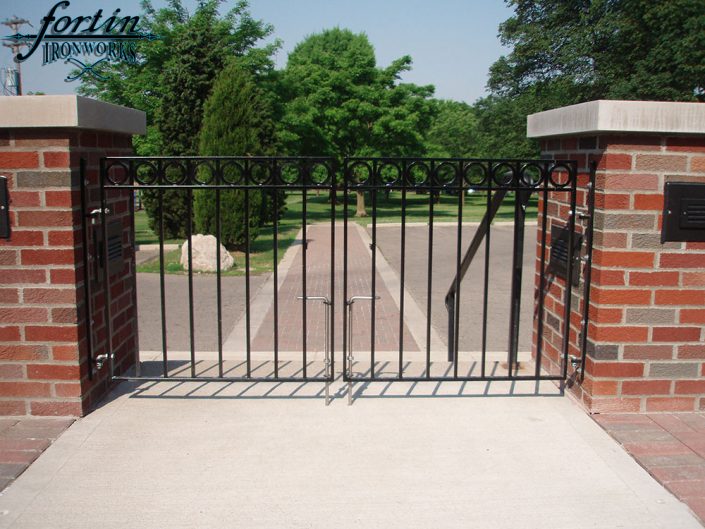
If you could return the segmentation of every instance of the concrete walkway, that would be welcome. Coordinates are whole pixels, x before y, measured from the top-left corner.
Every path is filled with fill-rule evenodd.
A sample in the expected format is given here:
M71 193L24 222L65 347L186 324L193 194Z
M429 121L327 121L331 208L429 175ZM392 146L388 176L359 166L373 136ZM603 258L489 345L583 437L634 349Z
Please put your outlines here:
M551 396L514 396L531 390L495 384L424 386L368 386L351 407L338 397L328 408L322 404L320 384L246 385L158 383L137 388L125 382L113 398L89 416L74 423L0 498L0 527L72 529L91 528L342 528L586 528L693 529L701 527L688 509L648 475L606 433L567 398ZM445 397L422 397L432 391Z

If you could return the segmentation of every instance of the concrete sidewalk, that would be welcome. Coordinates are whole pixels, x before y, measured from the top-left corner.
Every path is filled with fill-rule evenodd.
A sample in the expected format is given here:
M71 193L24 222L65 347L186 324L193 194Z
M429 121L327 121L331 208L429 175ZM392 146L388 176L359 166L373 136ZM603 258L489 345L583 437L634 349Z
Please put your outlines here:
M321 384L146 384L140 387L124 383L103 407L71 426L0 498L0 527L27 528L269 528L278 527L457 528L701 528L687 508L658 484L595 423L567 398L557 396L549 383L542 390L543 396L520 396L533 393L533 385L483 384L411 385L407 384L359 386L353 407L338 397L328 408L323 405ZM337 397L343 396L342 385L338 384Z

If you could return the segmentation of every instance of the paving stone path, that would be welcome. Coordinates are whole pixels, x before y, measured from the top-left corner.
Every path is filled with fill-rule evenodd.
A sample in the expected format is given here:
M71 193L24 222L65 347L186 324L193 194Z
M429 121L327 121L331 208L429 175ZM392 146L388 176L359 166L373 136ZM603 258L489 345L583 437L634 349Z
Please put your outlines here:
M69 418L42 418L28 417L26 418L6 418L0 419L0 491L6 488L30 466L60 435L64 431L75 421Z
M682 501L705 523L705 413L666 413L645 415L627 414L600 414L592 416L613 438L622 444L629 454L657 480Z
M303 348L303 301L296 298L303 295L303 245L299 244L290 248L296 254L287 260L283 260L279 267L280 283L278 290L278 304L279 322L278 349L284 352L300 352ZM309 225L307 229L306 272L306 296L330 296L331 248L330 226L326 224ZM376 275L376 294L381 298L376 301L375 330L375 347L378 352L399 351L399 308L378 269ZM371 292L371 252L364 242L362 229L351 223L348 230L348 297L356 295L369 296ZM335 227L335 310L336 350L342 349L342 321L344 238L343 225ZM325 330L323 303L310 301L307 305L306 324L306 347L309 352L323 352ZM354 323L353 347L357 351L370 351L371 342L371 301L359 300L353 305ZM274 347L274 308L272 290L263 288L258 295L267 297L268 310L257 330L253 329L252 351L272 351ZM406 322L403 332L404 349L410 352L420 350ZM378 253L378 260L383 258Z

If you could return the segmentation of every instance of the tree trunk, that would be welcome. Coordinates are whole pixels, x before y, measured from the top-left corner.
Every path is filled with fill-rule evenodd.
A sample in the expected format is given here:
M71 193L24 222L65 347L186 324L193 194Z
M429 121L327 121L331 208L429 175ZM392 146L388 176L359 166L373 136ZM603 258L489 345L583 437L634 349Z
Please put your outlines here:
M356 191L356 212L355 217L367 217L367 213L365 207L365 197L363 191Z

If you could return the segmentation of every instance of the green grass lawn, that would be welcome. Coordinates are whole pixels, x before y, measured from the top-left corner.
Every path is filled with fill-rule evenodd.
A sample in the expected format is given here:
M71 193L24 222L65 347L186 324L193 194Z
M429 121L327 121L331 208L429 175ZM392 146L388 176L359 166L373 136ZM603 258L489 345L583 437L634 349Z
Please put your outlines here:
M138 245L155 244L159 244L159 237L149 228L149 220L145 210L143 209L135 212L135 243ZM165 240L164 243L179 243L179 240Z
M279 222L277 245L279 262L302 226L302 192L287 193L286 202L287 208L283 218ZM271 272L274 266L273 255L274 235L273 225L261 227L258 237L251 243L250 270L252 274ZM331 207L328 193L322 191L317 195L315 191L308 191L307 196L307 224L330 221ZM377 223L401 222L401 192L392 192L388 198L380 192L377 199ZM429 195L407 192L406 211L406 222L428 222ZM457 196L442 194L438 202L434 204L434 222L457 222L458 200ZM476 193L466 196L463 214L463 221L480 221L485 214L487 198L485 193ZM136 244L158 244L158 237L149 229L146 213L140 210L135 217ZM180 249L165 253L165 273L185 273L179 262ZM508 194L494 220L514 220L514 196ZM222 275L245 275L245 255L241 252L231 252L235 260L235 267ZM372 221L372 217L355 218L356 199L353 193L348 204L349 219L367 227ZM158 273L160 269L159 259L155 258L138 266L136 271ZM336 208L336 220L343 220L343 195L339 193ZM536 199L532 198L528 210L528 218L536 218ZM369 194L365 197L368 215L372 214L372 204ZM178 243L183 241L172 240L164 242Z

